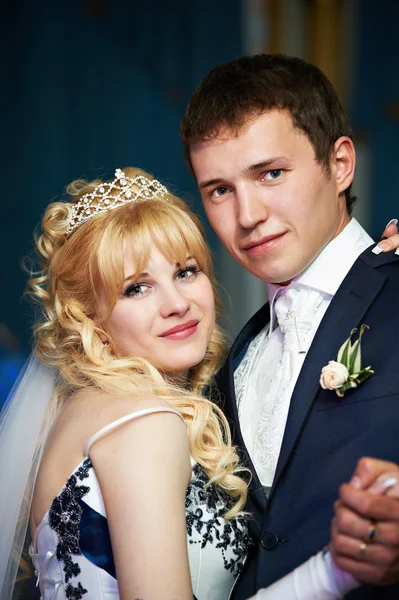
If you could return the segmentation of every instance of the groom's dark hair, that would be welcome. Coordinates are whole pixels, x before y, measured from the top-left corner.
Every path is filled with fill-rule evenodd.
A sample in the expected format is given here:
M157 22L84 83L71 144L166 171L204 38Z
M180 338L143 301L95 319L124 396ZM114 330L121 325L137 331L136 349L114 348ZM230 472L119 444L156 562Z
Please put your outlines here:
M334 87L320 69L298 58L277 54L260 54L252 56L244 56L213 68L205 77L196 89L189 103L182 121L180 130L187 165L193 173L190 152L191 144L217 137L221 129L225 127L237 133L252 117L274 109L286 110L290 113L294 126L305 133L314 149L316 159L330 176L330 158L336 140L343 135L352 138L352 129ZM351 213L355 199L351 194L351 185L345 192L348 212Z

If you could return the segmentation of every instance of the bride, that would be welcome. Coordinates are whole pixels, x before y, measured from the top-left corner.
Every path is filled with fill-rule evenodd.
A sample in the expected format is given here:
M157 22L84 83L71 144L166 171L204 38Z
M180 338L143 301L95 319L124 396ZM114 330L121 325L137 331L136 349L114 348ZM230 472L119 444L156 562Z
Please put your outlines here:
M250 516L245 511L248 476L231 442L228 424L221 410L205 396L225 354L225 338L215 319L220 309L210 256L198 221L185 204L149 175L134 168L126 168L109 181L74 182L68 187L69 201L50 204L44 214L41 234L36 241L42 268L29 280L30 293L41 309L35 327L35 352L13 396L3 412L0 424L0 455L3 486L0 493L0 597L11 599L27 528L33 538L29 549L43 600L79 599L166 600L227 600L252 546L249 531ZM322 552L296 570L310 587L303 586L302 600L337 598L359 584L335 566L328 552ZM290 575L256 596L275 599L288 596L294 578Z

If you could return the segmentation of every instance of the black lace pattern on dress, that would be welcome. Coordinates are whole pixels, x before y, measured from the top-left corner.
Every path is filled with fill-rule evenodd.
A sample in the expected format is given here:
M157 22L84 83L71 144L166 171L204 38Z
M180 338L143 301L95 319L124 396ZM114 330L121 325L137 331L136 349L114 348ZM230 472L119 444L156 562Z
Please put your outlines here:
M209 543L221 550L225 569L231 572L234 576L238 576L245 562L252 541L249 535L248 519L243 516L227 520L222 517L232 506L235 502L228 494L217 488L214 483L205 488L208 478L203 468L196 463L193 468L193 477L187 489L185 502L187 531L190 544L195 543L192 538L194 530L201 535L201 549ZM230 548L234 556L228 560L225 551Z
M81 571L79 565L73 561L73 555L81 555L80 546L80 525L82 509L78 501L82 498L89 492L90 488L83 485L79 485L79 482L89 477L89 471L92 467L91 459L86 459L82 464L68 480L61 493L54 500L49 511L49 523L52 529L57 533L58 541L56 552L57 559L64 564L63 570L65 574L65 593L67 598L73 600L81 600L87 591L79 582L75 586L70 580L77 577Z

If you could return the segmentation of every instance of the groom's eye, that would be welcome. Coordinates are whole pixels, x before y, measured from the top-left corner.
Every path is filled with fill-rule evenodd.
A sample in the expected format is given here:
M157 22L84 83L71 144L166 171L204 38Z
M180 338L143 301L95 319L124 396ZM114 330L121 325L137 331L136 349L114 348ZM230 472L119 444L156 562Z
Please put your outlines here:
M220 197L221 196L225 195L228 191L228 187L226 186L219 186L219 187L214 189L212 193L213 194Z
M274 170L270 170L265 173L265 178L273 180L277 179L282 176L283 170L284 169L272 169Z

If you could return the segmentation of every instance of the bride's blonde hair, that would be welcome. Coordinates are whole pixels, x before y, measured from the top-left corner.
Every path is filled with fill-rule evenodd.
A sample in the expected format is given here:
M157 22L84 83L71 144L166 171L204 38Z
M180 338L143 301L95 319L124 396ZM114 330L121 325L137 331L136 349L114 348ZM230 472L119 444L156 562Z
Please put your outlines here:
M189 389L174 387L166 381L158 370L145 359L123 355L118 352L104 323L105 319L98 317L98 290L100 286L106 291L111 309L120 295L124 282L124 257L128 248L134 257L137 277L146 265L154 243L170 261L185 265L188 254L196 260L210 280L214 291L217 317L221 308L212 268L212 262L200 222L183 201L170 193L163 196L125 204L117 208L96 215L67 236L66 231L71 218L72 207L83 195L91 192L102 181L96 180L90 183L79 180L67 186L70 202L54 202L47 207L42 222L42 233L35 239L41 262L40 272L34 273L29 281L29 294L39 302L42 314L34 328L37 354L41 360L57 367L61 375L61 382L49 408L48 418L54 418L61 404L77 390L90 386L111 394L117 393L139 395L155 394L163 398L180 411L186 423L192 456L205 470L210 480L231 497L232 506L225 516L231 518L241 513L246 502L247 484L240 475L245 469L240 467L236 450L232 445L229 427L225 416L218 406L204 396L205 388L209 386L225 355L225 337L219 326L215 323L204 359L190 370ZM125 168L124 173L131 178L140 175L153 180L151 175L137 169ZM103 342L104 338L110 341L106 346Z

